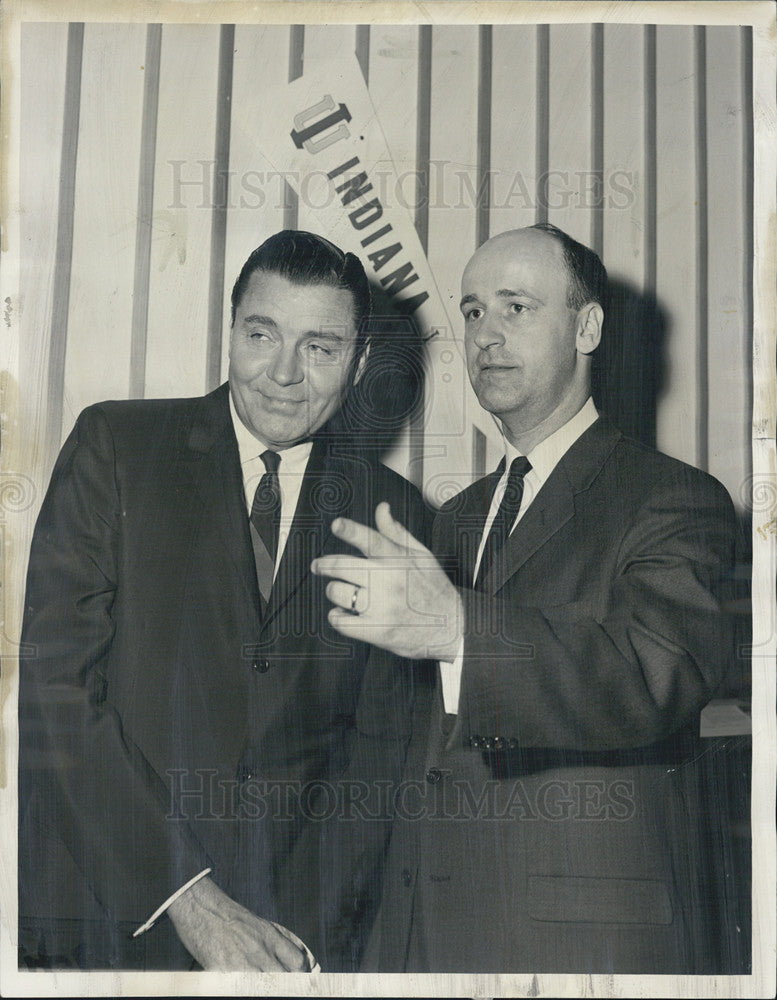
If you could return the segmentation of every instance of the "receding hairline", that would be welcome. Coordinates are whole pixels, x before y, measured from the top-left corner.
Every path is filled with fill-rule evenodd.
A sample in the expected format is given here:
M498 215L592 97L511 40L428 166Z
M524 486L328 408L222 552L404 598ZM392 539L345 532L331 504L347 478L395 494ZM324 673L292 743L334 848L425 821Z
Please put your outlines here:
M509 245L516 242L516 238L521 234L529 234L528 239L529 243L537 241L537 236L546 238L540 241L554 246L558 262L566 276L568 289L572 279L566 261L564 246L558 238L547 232L529 227L523 227L517 229L509 230L492 237L475 250L465 266L462 275L462 281L473 263L480 257L485 256L491 249L496 248L501 244Z

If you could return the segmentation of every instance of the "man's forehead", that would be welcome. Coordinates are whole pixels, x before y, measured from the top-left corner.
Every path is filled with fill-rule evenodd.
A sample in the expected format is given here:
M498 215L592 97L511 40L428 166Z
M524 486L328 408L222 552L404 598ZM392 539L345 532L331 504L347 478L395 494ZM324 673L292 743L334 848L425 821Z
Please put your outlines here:
M264 308L276 311L283 315L293 314L299 319L303 313L308 319L317 318L326 323L336 322L353 326L355 313L352 293L347 289L337 287L321 282L295 282L276 272L257 270L251 274L240 304L241 310L247 314L252 314Z
M563 250L558 241L544 231L527 228L507 232L494 237L478 248L466 266L462 276L462 292L466 294L471 291L470 285L484 283L492 290L503 285L502 277L510 272L540 275L549 268L554 274L554 278L565 270Z

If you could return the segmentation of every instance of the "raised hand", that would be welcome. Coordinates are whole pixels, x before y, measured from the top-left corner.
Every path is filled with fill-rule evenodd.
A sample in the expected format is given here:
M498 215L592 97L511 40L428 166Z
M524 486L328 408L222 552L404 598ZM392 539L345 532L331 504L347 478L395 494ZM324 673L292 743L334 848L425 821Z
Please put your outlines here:
M335 606L328 614L330 624L345 636L373 644L407 658L453 660L458 653L463 634L463 610L460 597L433 555L391 516L389 505L383 501L376 509L376 530L348 519L338 518L331 524L334 535L361 551L362 557L343 555L323 556L313 561L312 570L318 575L331 578L325 593Z

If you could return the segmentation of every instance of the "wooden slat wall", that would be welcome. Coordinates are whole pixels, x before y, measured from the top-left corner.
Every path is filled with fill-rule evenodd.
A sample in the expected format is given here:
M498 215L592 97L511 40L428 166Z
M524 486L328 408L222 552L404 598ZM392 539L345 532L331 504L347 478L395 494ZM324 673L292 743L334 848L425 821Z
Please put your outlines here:
M226 370L228 297L237 270L251 248L286 223L315 228L314 217L267 174L273 167L252 140L252 123L261 114L264 88L272 80L295 77L315 54L355 51L403 182L402 190L446 305L456 317L461 270L480 238L546 218L599 248L613 277L635 292L653 294L664 320L663 383L657 406L656 437L659 448L716 473L737 500L748 472L751 231L747 29L616 25L311 27L90 25L79 27L24 25L22 90L24 131L22 300L25 304L22 384L37 402L26 406L31 441L37 433L42 488L59 444L82 406L108 396L198 394L210 388ZM456 474L465 476L494 464L499 447L487 419L475 412L471 421L481 429L456 450ZM229 191L211 188L215 163L230 173ZM419 461L420 444L402 444L408 462ZM547 206L542 200L542 171L550 171ZM601 202L589 174L602 169ZM436 447L433 427L423 448ZM432 370L426 396L436 389ZM46 419L45 398L55 401Z
M213 188L213 162L215 157L219 36L218 26L164 25L162 33L158 119L154 180L153 236L151 254L147 353L145 374L147 398L203 394L206 388L208 296L214 195Z
M21 105L21 118L26 124L21 136L21 157L25 167L19 180L22 205L30 207L23 217L22 242L20 256L20 369L27 389L19 397L22 450L38 487L38 493L50 470L54 455L47 453L49 433L47 384L56 275L61 266L56 255L60 194L60 179L67 66L68 26L60 24L31 24L22 33L22 60L26 68ZM56 417L56 447L59 442L60 404Z
M290 37L290 29L284 26L263 27L239 24L235 29L235 44L232 92L232 125L230 137L229 168L231 175L226 240L224 321L228 322L231 287L245 259L264 239L283 228L284 220L284 187L280 178L270 176L276 168L262 154L253 137L255 124L263 112L262 89L266 78L284 79L288 72ZM222 375L226 376L228 361L228 332L225 328L222 347Z
M695 294L698 272L696 249L696 204L698 192L695 147L696 105L693 28L660 26L657 30L657 144L656 291L667 318L664 353L665 381L657 416L657 442L665 451L668 440L672 442L675 455L693 463L699 462L703 444L700 437L697 406L700 401L697 365L699 341L698 315Z
M78 148L73 223L73 242L65 370L62 434L66 436L79 412L93 400L96 388L102 398L125 398L129 393L138 180L146 30L143 25L86 24L84 32Z
M603 160L607 178L602 188L604 203L602 256L612 277L627 282L639 293L645 288L646 194L644 182L645 170L645 44L643 33L628 25L606 25L603 29L603 73L606 84L603 95Z
M591 119L592 109L591 25L570 24L550 26L549 148L547 196L547 219L584 244L591 245L592 229L591 197L586 193L590 185L590 174L593 168Z
M750 228L748 224L748 173L752 158L741 153L746 144L748 124L742 110L745 99L745 79L749 69L742 46L732 42L731 30L714 27L706 28L707 166L708 353L707 390L709 405L707 409L708 470L723 482L736 499L747 477L748 467L743 460L749 451L750 424L741 417L749 410L750 388L739 374L747 365L750 348L749 305L741 293L750 281Z

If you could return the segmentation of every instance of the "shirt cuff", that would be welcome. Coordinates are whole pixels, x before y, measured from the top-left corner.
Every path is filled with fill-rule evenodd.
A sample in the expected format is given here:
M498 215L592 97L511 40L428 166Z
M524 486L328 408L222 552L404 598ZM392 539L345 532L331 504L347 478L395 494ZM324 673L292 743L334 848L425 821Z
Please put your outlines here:
M133 937L137 937L149 930L166 911L170 906L174 902L196 883L211 872L212 868L206 868L183 885L174 893L153 913L149 919L133 932Z
M444 709L447 714L458 714L458 709L461 679L463 665L464 643L462 639L459 646L457 654L453 662L439 661Z

